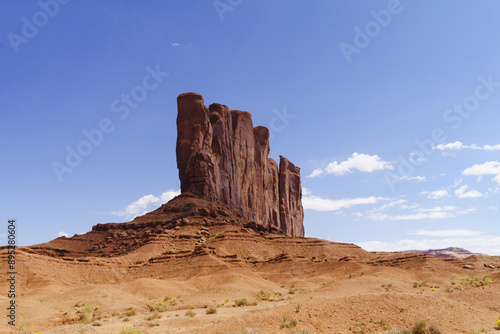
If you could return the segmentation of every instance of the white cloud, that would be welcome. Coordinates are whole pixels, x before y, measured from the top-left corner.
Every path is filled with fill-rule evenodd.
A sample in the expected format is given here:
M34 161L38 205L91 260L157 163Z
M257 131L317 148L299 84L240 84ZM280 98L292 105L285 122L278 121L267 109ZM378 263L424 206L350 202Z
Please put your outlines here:
M470 167L466 169L461 173L464 175L473 176L486 175L496 175L491 179L496 183L500 184L500 162L496 161L491 161L481 164L477 164Z
M334 200L320 198L316 196L309 195L307 196L303 196L302 200L303 208L318 211L334 211L345 208L349 208L356 205L369 204L374 204L380 201L389 200L388 198L378 197L373 196L361 198L349 198Z
M427 191L423 191L418 195L425 196L430 199L439 199L448 196L448 191L446 190L437 190L435 191L430 191L432 192Z
M63 231L62 231L58 233L58 237L69 237L69 234Z
M450 247L458 247L466 249L472 252L493 255L500 255L500 236L484 235L471 236L473 237L460 236L447 238L433 239L420 239L422 240L409 239L385 242L381 241L369 241L355 243L364 249L370 251L392 251L415 250L440 249Z
M426 180L426 177L422 176L415 176L411 177L407 176L403 176L399 179L402 181L411 181L413 180L418 182L418 183L422 182Z
M434 212L449 211L453 211L457 209L457 207L453 206L439 206L437 207L430 208L424 209L418 209L422 212Z
M372 172L378 170L390 169L390 170L394 169L391 163L384 161L377 155L357 154L359 153L354 152L351 157L346 160L339 163L336 161L329 163L326 168L322 169L320 168L313 171L308 177L316 177L325 174L333 174L337 176L341 176L349 174L356 170L363 172Z
M434 147L434 149L441 150L459 150L464 148L464 147L463 143L459 141L456 141L452 143L443 144L439 144Z
M388 208L393 207L400 204L407 203L407 200L401 199L399 199L385 204L380 207L374 209L369 212L378 212L383 211Z
M458 141L452 142L454 143L440 144L436 145L434 148L438 150L461 150L465 149L480 150L492 151L496 150L500 150L500 144L494 145L487 145L479 146L475 144L469 145L464 145L462 142Z
M466 209L462 210L456 212L459 214L468 214L473 212L477 210L474 208L467 208L469 209Z
M483 175L500 174L500 162L496 161L490 161L482 164L476 164L466 169L461 173L464 175Z
M175 42L170 44L175 47L176 47L180 46L180 44Z
M465 191L469 188L468 187L466 184L455 191L455 193L460 199L467 198L476 198L481 197L484 195L478 191L474 190L471 190L467 192Z
M140 198L127 206L124 211L115 211L111 213L114 215L121 216L127 218L133 218L144 214L154 209L160 205L167 202L171 199L180 194L179 190L170 190L163 193L158 197L151 195L146 195Z
M421 212L421 213L410 214L404 215L399 215L377 214L375 213L370 215L369 218L376 220L391 220L395 221L406 220L411 220L434 219L441 219L452 218L455 216L449 212L433 212L425 213Z
M468 230L460 229L457 229L453 230L438 230L434 231L420 230L408 233L410 234L415 235L429 236L436 237L466 237L475 236L483 234L483 232Z
M425 209L419 207L414 213L410 214L394 215L382 213L371 211L368 216L370 219L379 221L384 220L400 221L401 220L410 220L433 219L441 219L452 218L455 216L453 212L458 208L451 206L443 206L441 207L437 207Z

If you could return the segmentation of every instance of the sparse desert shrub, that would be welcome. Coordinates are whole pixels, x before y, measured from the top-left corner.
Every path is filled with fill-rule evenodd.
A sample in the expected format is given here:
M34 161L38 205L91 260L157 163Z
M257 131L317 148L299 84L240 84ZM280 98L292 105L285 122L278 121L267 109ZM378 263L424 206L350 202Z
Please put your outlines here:
M291 294L294 294L295 292L296 291L292 288L288 290L290 291L287 293Z
M197 314L191 310L187 310L185 314L186 316L193 317Z
M240 307L242 306L246 306L247 304L247 299L245 298L241 298L243 299L236 299L235 301L236 305Z
M442 334L442 333L438 328L433 326L434 325L428 326L427 327L427 323L424 321L420 321L416 322L412 329L411 333L414 334Z
M206 310L206 314L215 314L217 312L216 308L211 307Z
M104 324L100 321L94 321L92 324L92 326L101 326Z
M91 323L93 320L94 316L93 311L94 313L94 308L90 305L84 305L82 309L79 311L81 315L81 321L86 324Z
M401 329L392 330L386 333L391 334L443 334L440 329L432 325L428 326L426 322L424 321L417 321L411 329L407 330Z
M283 318L283 320L280 326L280 329L287 328L291 328L296 326L298 322L297 321L296 319L292 319L289 324L288 322L287 324L287 319L285 315Z
M500 317L499 315L499 320L496 321L495 328L500 330Z
M123 328L120 332L120 334L143 334L142 330L137 329L133 329L126 327L127 328Z
M18 333L25 334L31 334L32 332L32 325L29 324L24 317L20 317L18 324Z
M156 312L152 314L147 317L146 316L146 320L150 321L151 320L161 318L161 315L158 314L158 312Z
M134 308L128 308L126 312L123 314L127 317L135 316L136 314L136 312Z
M297 314L300 310L302 306L299 302L295 309L295 310Z

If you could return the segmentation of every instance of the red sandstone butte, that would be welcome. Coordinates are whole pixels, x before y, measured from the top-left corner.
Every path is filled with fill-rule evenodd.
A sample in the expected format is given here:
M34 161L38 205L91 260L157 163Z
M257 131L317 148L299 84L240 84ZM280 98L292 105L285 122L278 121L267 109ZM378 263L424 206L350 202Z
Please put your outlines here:
M221 204L255 224L257 228L294 237L304 235L300 169L280 155L280 166L269 156L269 129L261 126L253 127L251 114L245 111L231 110L226 106L214 103L207 108L201 95L194 93L185 93L178 96L177 101L178 106L177 129L178 133L176 147L177 163L181 185L181 193L191 193L203 199Z

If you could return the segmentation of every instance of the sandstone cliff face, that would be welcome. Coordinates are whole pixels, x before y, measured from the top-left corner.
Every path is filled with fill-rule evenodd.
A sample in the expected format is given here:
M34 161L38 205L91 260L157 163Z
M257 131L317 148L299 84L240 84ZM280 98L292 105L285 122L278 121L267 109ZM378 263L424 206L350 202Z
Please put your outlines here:
M281 156L279 170L275 161L269 157L269 130L263 126L253 127L250 113L237 110L229 110L226 105L214 104L207 108L201 95L194 93L184 93L177 98L178 107L177 126L178 133L176 151L182 193L192 193L201 198L221 204L255 224L257 228L276 233L284 233L289 236L304 236L303 219L303 211L301 201L300 169Z

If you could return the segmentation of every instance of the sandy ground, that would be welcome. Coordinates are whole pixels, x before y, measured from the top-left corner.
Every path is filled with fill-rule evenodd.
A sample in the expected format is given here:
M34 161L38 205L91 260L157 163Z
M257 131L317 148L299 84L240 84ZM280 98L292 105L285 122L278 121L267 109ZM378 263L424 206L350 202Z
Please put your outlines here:
M440 328L443 333L497 333L494 327L500 313L500 257L474 256L464 259L444 259L426 255L395 253L369 253L354 245L335 243L317 239L266 236L226 226L210 230L210 245L200 248L195 247L196 227L189 227L168 236L162 236L124 256L69 258L43 255L26 248L18 249L17 304L19 333L121 333L125 328L136 329L139 333L386 333L393 329L409 329L416 321L423 320ZM7 310L6 249L1 248L2 272L0 308ZM7 323L4 316L0 328L0 333L15 333ZM474 266L474 270L462 268L466 264Z

